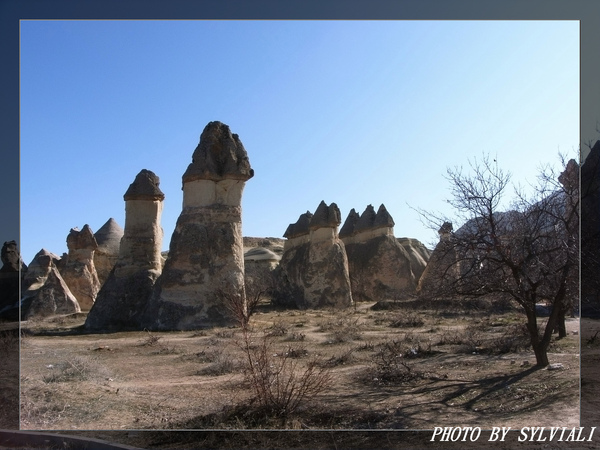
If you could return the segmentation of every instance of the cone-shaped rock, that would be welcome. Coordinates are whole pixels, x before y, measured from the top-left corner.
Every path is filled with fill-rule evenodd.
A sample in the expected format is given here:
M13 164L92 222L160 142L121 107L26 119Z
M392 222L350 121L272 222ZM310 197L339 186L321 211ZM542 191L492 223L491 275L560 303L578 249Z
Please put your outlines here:
M21 308L23 320L44 317L59 314L69 314L81 311L79 304L60 274L57 268L57 262L61 259L47 250L42 249L33 259L23 280Z
M356 225L361 215L357 213L354 208L352 208L343 225L339 233L339 237L343 239L343 238L352 236L354 233Z
M161 252L163 233L160 222L163 206L164 195L159 187L159 178L151 171L143 169L137 176L124 195L126 214L125 228L119 249L118 259L98 295L95 303L87 317L85 327L92 330L115 330L139 328L142 314L147 305L155 283L161 272L162 267Z
M228 126L218 122L211 122L205 127L190 164L183 176L183 209L171 238L169 253L162 274L157 281L153 294L143 318L143 326L149 329L162 330L177 330L194 329L235 323L225 305L226 298L244 298L244 256L241 223L241 199L245 182L254 175L246 151L237 135L232 134Z
M118 259L120 244L124 231L115 219L111 218L94 234L98 247L94 254L94 263L100 284L104 284L110 272L116 263Z
M444 222L438 231L440 238L438 243L432 252L429 261L418 282L417 292L421 295L427 296L431 295L435 296L440 292L444 292L444 287L453 283L460 277L460 267L458 253L453 241L453 225L449 222Z
M67 239L68 255L64 264L61 268L61 274L63 279L78 302L82 311L88 311L92 306L100 289L100 285L93 260L95 251L98 246L90 227L86 224L81 231L76 228L71 229Z

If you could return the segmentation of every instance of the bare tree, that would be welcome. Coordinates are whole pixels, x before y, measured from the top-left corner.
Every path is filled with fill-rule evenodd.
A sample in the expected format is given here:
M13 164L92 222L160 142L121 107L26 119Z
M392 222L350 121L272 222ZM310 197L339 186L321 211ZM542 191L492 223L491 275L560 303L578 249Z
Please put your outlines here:
M440 229L441 239L432 257L437 267L432 267L421 284L422 294L431 296L450 295L464 297L496 296L513 299L521 306L527 318L527 326L538 366L548 366L547 351L553 331L557 326L564 332L564 316L572 310L578 287L579 166L573 159L567 163L562 159L565 170L560 176L548 167L541 169L533 195L526 195L524 189L517 188L510 212L503 212L499 210L510 186L511 175L500 168L495 160L485 155L482 160L470 162L470 172L465 174L461 168L448 169L447 176L451 186L452 198L448 201L464 225L453 233L447 219L420 210L421 215L433 226L438 228L440 223L445 223ZM539 330L536 309L537 302L545 302L551 306L551 313L544 328Z

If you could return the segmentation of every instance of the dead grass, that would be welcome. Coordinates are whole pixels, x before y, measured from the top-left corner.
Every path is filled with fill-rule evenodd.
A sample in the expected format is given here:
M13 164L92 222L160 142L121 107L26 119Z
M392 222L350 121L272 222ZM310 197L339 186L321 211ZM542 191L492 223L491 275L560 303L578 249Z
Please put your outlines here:
M575 426L578 422L578 337L572 333L578 322L569 318L567 338L552 343L550 361L564 364L564 370L550 371L532 368L535 358L523 339L523 318L513 312L486 314L476 308L471 316L465 304L454 310L439 306L433 309L415 308L415 303L394 302L393 308L370 309L371 304L359 304L356 311L270 311L264 308L250 319L248 330L219 328L190 332L132 332L94 335L80 333L78 320L39 322L25 327L25 342L21 349L21 405L23 429L218 428L425 428L462 425L497 426L557 426L553 411L561 409L560 426ZM289 392L307 384L316 387L299 399ZM600 339L592 334L583 341L590 347L600 347ZM266 402L269 396L287 401ZM266 394L270 388L280 394ZM251 338L244 343L244 332Z

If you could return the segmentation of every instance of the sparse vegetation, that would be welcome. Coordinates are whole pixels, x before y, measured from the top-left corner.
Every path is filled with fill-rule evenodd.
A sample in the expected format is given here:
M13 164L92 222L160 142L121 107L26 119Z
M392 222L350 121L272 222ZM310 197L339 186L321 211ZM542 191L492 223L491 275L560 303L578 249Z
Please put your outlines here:
M550 349L554 359L563 363L566 369L551 372L533 370L534 356L527 343L523 317L513 311L491 315L483 310L468 310L465 305L440 305L427 309L415 308L414 300L395 301L394 309L370 310L371 304L359 304L357 315L326 310L285 313L263 309L250 320L246 329L222 327L194 332L127 332L102 335L80 334L75 320L71 329L52 334L56 323L40 321L23 331L27 343L21 350L21 391L22 427L34 429L85 428L239 428L365 428L425 428L433 413L441 426L461 424L477 410L497 411L496 401L510 406L511 416L500 425L516 424L533 420L541 424L540 414L555 407L574 412L575 422L578 402L578 336L572 334ZM535 383L553 386L564 383L562 392L554 388L552 396L541 389L514 402L510 394L528 392ZM477 417L480 422L498 426L498 419L484 414ZM406 326L390 327L391 320L406 317ZM511 385L511 390L494 391L494 385ZM596 345L593 332L583 340ZM577 321L569 318L571 330ZM453 402L452 414L445 413ZM339 332L339 342L331 344ZM423 326L410 326L421 321Z

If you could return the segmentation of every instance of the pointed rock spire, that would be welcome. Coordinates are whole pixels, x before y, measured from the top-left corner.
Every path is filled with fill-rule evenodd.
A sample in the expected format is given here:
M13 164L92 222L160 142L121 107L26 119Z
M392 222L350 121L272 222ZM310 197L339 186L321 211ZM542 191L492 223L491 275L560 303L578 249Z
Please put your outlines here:
M354 235L356 224L361 216L356 212L354 208L352 208L344 223L344 224L340 230L339 235L340 238L344 238Z
M289 225L285 232L283 236L288 239L305 235L309 233L309 225L313 215L309 210L305 213L301 214L299 218L296 223Z
M378 210L373 224L375 228L386 227L393 227L395 224L393 219L387 210L384 204L381 204Z

